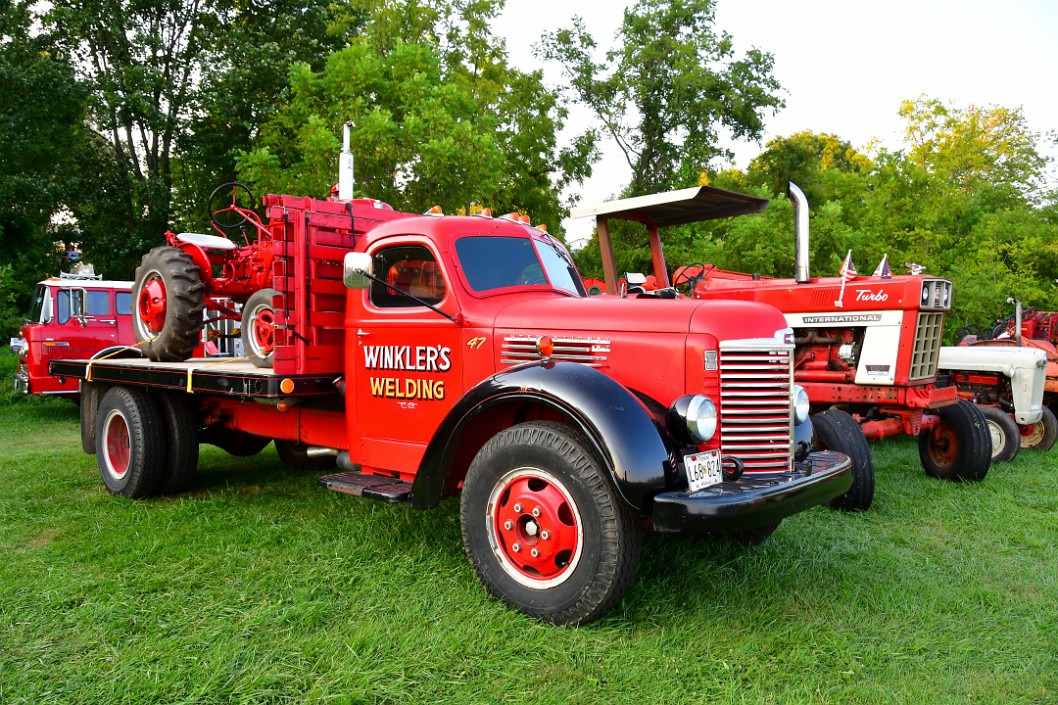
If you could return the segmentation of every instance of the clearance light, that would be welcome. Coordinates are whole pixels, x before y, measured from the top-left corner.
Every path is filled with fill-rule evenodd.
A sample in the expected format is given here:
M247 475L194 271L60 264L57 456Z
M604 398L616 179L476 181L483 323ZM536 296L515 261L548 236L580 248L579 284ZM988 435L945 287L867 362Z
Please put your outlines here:
M432 216L444 216L441 206L435 205L423 213L423 215Z
M481 211L475 214L478 217L488 218L492 218L491 208L482 208Z
M542 223L535 226L536 228L537 229L543 232L547 232L547 225L543 223Z
M554 350L554 344L552 339L548 336L540 336L536 342L536 348L538 353L544 361L549 360L553 354Z

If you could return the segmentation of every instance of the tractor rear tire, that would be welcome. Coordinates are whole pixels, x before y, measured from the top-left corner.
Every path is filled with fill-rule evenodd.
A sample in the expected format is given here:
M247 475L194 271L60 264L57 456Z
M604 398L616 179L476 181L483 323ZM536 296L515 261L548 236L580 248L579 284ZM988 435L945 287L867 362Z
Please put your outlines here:
M1016 456L1021 446L1022 436L1019 428L1013 418L999 407L991 406L978 406L980 410L985 417L988 425L992 447L992 463L1009 462Z
M918 437L919 453L923 467L927 475L952 481L980 481L987 475L991 460L991 439L986 419L976 406L965 400L960 400L955 404L942 407L935 411L940 418L938 426L920 433Z
M849 413L840 410L830 409L813 415L811 419L817 440L816 450L833 450L847 455L852 461L853 481L849 491L827 502L829 507L847 511L867 511L872 504L875 485L875 476L871 451L861 427Z
M152 249L144 255L135 273L135 283L132 290L133 311L132 322L136 343L149 359L156 362L181 361L189 359L199 344L204 323L203 316L206 285L202 281L199 269L189 255L177 248L165 246Z
M267 288L256 292L248 299L242 310L241 334L244 352L254 366L260 368L273 368L273 360L275 336L275 315L273 299L280 294L275 289Z
M1026 432L1020 435L1020 447L1044 451L1048 451L1054 446L1058 430L1058 421L1050 408L1044 406L1042 419L1034 424L1025 426Z

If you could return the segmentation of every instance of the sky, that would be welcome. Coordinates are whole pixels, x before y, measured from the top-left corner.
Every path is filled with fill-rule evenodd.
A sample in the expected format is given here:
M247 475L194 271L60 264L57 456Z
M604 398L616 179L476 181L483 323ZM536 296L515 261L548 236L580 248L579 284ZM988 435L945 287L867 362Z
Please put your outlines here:
M744 169L769 139L805 130L834 134L864 152L872 139L889 148L900 148L903 124L897 114L901 101L925 95L962 107L995 105L1022 109L1030 129L1043 134L1058 129L1058 0L1007 0L1003 3L974 0L797 0L717 0L715 28L732 35L736 57L753 47L773 54L774 74L784 89L785 109L766 117L762 143L732 143L736 167ZM564 80L557 66L546 66L533 57L532 46L545 32L571 26L571 17L580 16L602 50L610 48L628 3L623 0L509 0L493 31L506 40L510 63L524 70L544 68L547 85L560 86ZM612 143L605 143L603 160L594 167L595 176L575 188L585 205L611 199L630 178L630 170ZM592 222L589 218L563 222L572 245L590 237ZM571 127L583 129L590 117L582 110L571 114Z

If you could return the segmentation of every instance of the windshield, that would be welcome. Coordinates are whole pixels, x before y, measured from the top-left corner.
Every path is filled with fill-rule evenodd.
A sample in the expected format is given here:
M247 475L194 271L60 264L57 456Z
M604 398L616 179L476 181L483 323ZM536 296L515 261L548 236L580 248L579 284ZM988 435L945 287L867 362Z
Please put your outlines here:
M480 293L510 287L536 286L559 289L578 296L585 296L572 261L560 248L549 242L518 237L501 237L469 236L457 240L456 249L464 275L471 289Z

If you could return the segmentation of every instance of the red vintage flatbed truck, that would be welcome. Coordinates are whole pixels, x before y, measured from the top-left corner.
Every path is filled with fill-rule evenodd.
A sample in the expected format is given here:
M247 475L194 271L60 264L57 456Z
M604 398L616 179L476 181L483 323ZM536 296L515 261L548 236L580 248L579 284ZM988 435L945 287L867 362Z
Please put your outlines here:
M245 361L108 359L54 362L52 374L80 381L83 450L95 454L103 481L113 494L136 498L186 487L194 474L200 441L213 443L238 454L251 454L273 439L286 463L339 466L319 481L328 489L427 509L459 493L464 549L487 592L526 614L558 624L579 624L598 618L623 598L637 566L643 527L662 532L731 532L753 541L767 536L784 517L838 497L851 486L850 460L844 454L812 449L807 397L792 381L792 333L778 310L755 302L677 301L668 306L589 299L566 249L544 231L506 218L414 216L387 210L376 223L353 222L354 210L347 202L268 196L264 201L275 245L274 368L259 368Z

